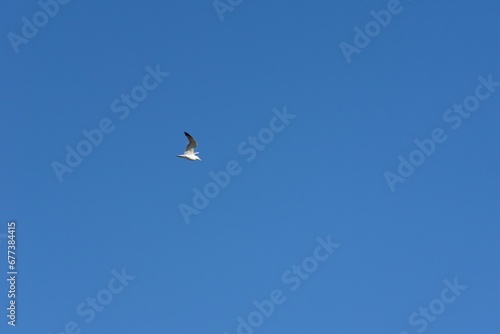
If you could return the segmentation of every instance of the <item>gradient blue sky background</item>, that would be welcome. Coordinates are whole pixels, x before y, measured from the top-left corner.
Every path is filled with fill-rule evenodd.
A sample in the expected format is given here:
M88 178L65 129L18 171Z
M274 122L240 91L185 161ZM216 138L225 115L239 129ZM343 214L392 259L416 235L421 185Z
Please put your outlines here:
M21 34L23 15L31 19L40 8L36 1L9 2L2 13L0 128L2 165L0 201L1 233L6 233L8 220L17 220L18 262L17 327L6 326L7 281L0 282L1 331L11 333L60 333L71 320L85 333L237 333L237 317L246 318L255 308L252 301L268 299L272 290L281 289L287 298L254 333L416 333L423 326L411 326L408 317L440 296L446 279L468 286L424 331L428 333L496 333L500 332L499 241L500 194L499 161L500 86L456 131L442 118L446 110L475 92L479 75L500 82L499 1L401 1L402 11L348 64L339 47L340 42L353 43L355 26L362 27L373 18L369 11L387 9L387 1L244 1L220 20L211 2L178 1L70 1L15 54L7 33ZM223 170L229 160L239 161L242 171L186 226L178 209L180 203L191 204L194 188L202 189L210 181L209 172ZM392 193L384 177L385 171L397 172L399 154L407 158L416 147L414 140L429 138L434 128L442 128L448 139ZM74 148L83 139L82 130L96 129L103 118L109 118L115 127L82 163L60 183L50 165L56 160L64 164L66 144ZM295 292L282 279L282 274L314 253L318 237L328 237L341 245ZM269 124L274 110L285 107L296 117L249 163L236 147ZM110 104L142 83L148 65L171 74L121 121ZM78 305L107 287L117 269L136 277L89 323L75 311ZM198 139L201 163L177 159L185 146L184 130ZM6 272L6 238L0 238L0 272Z

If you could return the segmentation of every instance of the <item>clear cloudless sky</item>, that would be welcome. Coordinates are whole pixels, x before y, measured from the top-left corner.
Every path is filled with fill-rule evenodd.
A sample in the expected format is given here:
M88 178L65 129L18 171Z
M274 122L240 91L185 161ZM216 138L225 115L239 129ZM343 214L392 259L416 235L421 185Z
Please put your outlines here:
M243 1L220 19L211 1L72 1L60 5L57 13L15 52L7 34L22 35L23 16L32 22L41 5L34 0L5 3L1 17L0 179L0 328L3 333L217 333L237 333L238 316L260 326L240 329L239 333L419 333L500 333L499 241L500 195L500 86L481 87L480 94L489 94L461 124L443 118L448 109L467 100L472 106L479 76L500 83L499 1L401 1L399 14L347 62L339 46L343 42L354 45L355 29L374 19L370 12L388 8L387 0L335 1ZM209 173L223 171L229 161L236 160L242 170L186 224L178 208L181 203L192 206L194 194L212 180ZM59 183L52 162L66 164L67 146L73 149L85 138L81 131L98 128L101 120L109 119L114 129ZM438 127L446 138L410 175L391 189L383 173L398 173L400 154L406 160L417 147L414 141L428 139ZM7 222L17 221L16 327L7 326ZM251 160L237 149L249 149L248 137L259 134L282 109L296 116ZM140 92L148 67L170 74L125 116L121 95ZM277 288L286 299L260 324L254 301L263 302ZM185 130L198 139L201 162L175 158L186 146ZM320 238L328 239L341 245L324 261L312 260ZM123 288L113 275L124 270L130 277ZM445 290L445 304L440 294L456 278L461 290ZM307 276L289 271L305 263L310 272Z

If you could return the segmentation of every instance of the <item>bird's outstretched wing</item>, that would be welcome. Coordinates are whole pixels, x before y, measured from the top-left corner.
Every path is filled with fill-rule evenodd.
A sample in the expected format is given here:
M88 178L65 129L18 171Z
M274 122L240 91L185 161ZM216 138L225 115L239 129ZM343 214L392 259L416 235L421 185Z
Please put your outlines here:
M184 132L184 133L188 140L188 144L185 151L185 154L192 153L190 154L194 154L194 148L196 148L198 144L197 143L195 139L189 134L186 132Z

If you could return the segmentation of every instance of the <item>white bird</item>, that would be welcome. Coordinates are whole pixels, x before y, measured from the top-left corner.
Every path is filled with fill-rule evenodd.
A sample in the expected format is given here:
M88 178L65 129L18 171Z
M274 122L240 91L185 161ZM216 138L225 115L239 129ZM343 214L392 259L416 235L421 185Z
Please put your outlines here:
M202 160L197 156L195 155L199 153L200 152L194 152L194 150L197 146L198 145L196 141L191 135L186 132L184 132L184 133L188 140L188 144L183 155L177 155L177 157L186 159L194 161L197 160Z

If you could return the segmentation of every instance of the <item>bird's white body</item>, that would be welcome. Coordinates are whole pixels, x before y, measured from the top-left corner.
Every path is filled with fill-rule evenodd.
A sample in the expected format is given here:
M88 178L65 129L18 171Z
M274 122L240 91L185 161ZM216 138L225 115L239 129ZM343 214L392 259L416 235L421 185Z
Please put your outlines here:
M177 155L177 157L182 158L193 161L198 160L202 161L201 160L198 156L194 155L199 152L197 152L193 154L187 154Z
M193 161L198 160L202 161L201 160L196 154L200 153L198 152L194 152L194 148L198 147L197 146L197 143L195 139L190 135L186 132L184 132L184 133L188 140L188 144L185 150L184 154L178 155L177 156L177 157L182 158Z

